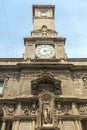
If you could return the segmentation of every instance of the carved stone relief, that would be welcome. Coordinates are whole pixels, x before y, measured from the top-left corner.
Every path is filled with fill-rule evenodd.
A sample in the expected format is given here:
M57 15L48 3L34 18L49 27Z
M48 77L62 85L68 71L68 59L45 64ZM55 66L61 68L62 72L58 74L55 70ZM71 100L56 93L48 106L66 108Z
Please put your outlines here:
M56 106L57 110L57 113L60 114L62 113L62 107L60 102L57 102Z
M64 115L71 114L72 114L72 108L71 103L63 102L56 102L56 107L57 115L66 114Z
M31 84L32 84L31 88L32 86L31 90L33 91L31 92L33 95L37 95L41 93L47 92L51 92L55 94L56 95L61 95L61 82L52 78L47 77L43 77L39 79L36 79L34 82L33 80Z
M38 104L38 102L34 101L33 102L26 104L22 104L22 109L24 113L24 115L28 116L29 115L37 114Z
M83 74L80 72L71 72L71 76L73 80L80 79Z
M86 74L82 76L82 80L85 87L87 90L87 74Z
M71 111L71 104L69 103L64 103L63 106L63 113L66 114L71 114L70 109Z
M71 72L71 76L73 80L80 79L82 79L85 83L87 79L87 73L81 72Z
M82 115L87 115L87 103L83 104L79 104L78 106L79 114Z
M11 104L12 105L8 104L6 106L5 104L3 108L4 108L5 117L6 116L14 116L15 114L15 112L16 106Z

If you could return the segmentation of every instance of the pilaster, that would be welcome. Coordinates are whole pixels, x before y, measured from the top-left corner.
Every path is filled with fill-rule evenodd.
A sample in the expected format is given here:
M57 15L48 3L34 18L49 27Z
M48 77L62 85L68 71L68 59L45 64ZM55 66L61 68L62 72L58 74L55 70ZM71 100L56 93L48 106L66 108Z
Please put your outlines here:
M0 130L5 130L6 126L6 122L4 120L2 124L2 129Z

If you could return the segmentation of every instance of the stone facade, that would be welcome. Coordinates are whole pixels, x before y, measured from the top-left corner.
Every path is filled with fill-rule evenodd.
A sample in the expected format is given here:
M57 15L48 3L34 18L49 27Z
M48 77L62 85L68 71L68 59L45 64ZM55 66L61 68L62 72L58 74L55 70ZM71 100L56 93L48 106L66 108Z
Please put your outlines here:
M55 5L33 5L33 14L34 28L31 33L31 37L24 38L25 49L24 58L4 58L0 59L0 91L2 87L3 89L0 95L0 129L3 130L86 130L87 128L87 59L69 58L66 57L65 48L64 49L65 42L65 38L59 36L55 29L54 19ZM52 57L42 58L42 53L39 58L36 54L36 47L39 45L47 45L53 47L55 50L55 55ZM44 48L42 51L46 57L46 50L43 52Z

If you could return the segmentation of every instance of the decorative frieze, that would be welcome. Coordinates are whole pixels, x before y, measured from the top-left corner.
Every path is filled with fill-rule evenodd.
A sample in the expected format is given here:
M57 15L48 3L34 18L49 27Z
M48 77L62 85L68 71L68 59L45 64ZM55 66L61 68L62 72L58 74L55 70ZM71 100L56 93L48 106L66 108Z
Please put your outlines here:
M83 75L82 78L83 83L86 89L87 89L87 73Z
M87 103L83 103L85 104L79 104L78 106L78 110L80 115L87 115Z
M5 116L14 116L15 114L16 106L12 104L8 104L4 105L4 112Z
M24 104L22 104L22 109L24 113L24 115L28 116L29 115L36 115L37 113L38 106L38 102L34 101L32 103Z
M56 102L56 106L54 107L56 107L57 115L67 115L72 114L72 107L71 103L63 102Z
M71 105L71 103L65 103L62 105L63 111L63 113L66 114L71 114L71 108L72 110Z

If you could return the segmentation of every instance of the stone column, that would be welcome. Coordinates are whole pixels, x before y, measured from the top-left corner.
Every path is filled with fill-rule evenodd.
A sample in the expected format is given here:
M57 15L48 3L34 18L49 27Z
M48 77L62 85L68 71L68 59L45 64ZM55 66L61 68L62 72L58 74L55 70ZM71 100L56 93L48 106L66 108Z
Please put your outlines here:
M80 121L79 120L75 120L75 130L82 130L82 126Z
M32 130L35 130L35 121L33 119L32 124Z
M75 130L80 130L79 127L79 121L75 120Z
M29 125L30 130L32 130L32 124L30 120Z
M59 122L60 130L63 130L63 125L62 120L59 120Z
M6 122L4 120L2 124L2 129L0 130L5 130L6 124Z
M15 130L15 120L12 125L12 130Z
M82 130L82 125L80 120L79 123L79 130Z
M19 130L19 120L17 120L15 126L15 130Z

